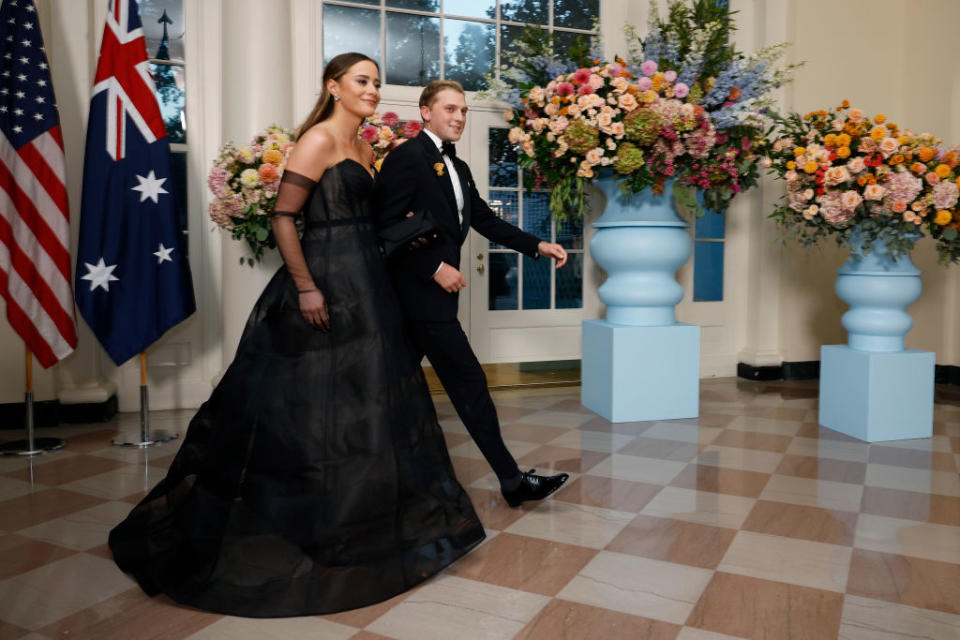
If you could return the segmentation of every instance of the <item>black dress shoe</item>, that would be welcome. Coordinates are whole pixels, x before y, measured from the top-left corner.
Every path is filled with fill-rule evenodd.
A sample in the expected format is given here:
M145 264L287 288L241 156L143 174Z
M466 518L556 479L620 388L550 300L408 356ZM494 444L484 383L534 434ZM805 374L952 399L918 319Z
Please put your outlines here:
M544 476L534 475L535 468L527 472L521 472L521 482L514 490L501 489L501 493L511 507L518 507L525 501L541 500L552 494L564 484L569 477L566 473L550 476Z

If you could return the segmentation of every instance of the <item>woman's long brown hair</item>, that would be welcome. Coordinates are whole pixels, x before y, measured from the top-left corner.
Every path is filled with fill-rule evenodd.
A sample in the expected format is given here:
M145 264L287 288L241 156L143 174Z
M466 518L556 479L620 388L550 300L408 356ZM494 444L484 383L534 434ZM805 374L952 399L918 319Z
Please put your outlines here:
M310 114L297 130L297 138L314 125L327 119L332 115L335 102L328 90L327 84L330 79L337 81L354 65L363 61L370 61L379 69L379 65L372 59L364 54L356 52L349 52L338 55L331 59L324 69L321 93Z

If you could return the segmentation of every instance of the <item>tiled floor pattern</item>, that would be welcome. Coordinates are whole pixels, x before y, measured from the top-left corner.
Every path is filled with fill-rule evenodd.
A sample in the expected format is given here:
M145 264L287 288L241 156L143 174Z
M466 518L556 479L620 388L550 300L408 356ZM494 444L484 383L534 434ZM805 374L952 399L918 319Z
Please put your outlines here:
M611 424L579 405L579 388L511 390L495 393L507 443L525 466L571 473L569 485L544 503L512 510L502 502L494 478L444 397L435 397L458 475L470 492L489 535L484 544L442 574L383 604L335 615L273 620L235 619L178 606L165 597L148 598L114 566L105 543L107 532L163 473L180 441L141 452L109 446L116 429L136 428L137 415L124 415L112 423L65 427L44 434L69 438L66 450L34 459L0 458L0 640L74 638L157 640L202 639L490 639L717 640L735 638L789 640L960 639L960 396L954 387L938 387L933 439L867 445L816 425L816 385L808 383L763 383L728 379L703 381L699 419ZM155 427L185 425L192 411L153 413ZM17 438L18 432L2 431L0 438Z

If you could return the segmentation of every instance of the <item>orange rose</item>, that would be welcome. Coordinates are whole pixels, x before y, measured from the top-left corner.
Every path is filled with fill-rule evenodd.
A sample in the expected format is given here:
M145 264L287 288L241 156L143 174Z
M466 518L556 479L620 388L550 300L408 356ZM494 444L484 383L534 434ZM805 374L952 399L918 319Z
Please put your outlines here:
M939 164L934 170L937 175L942 179L944 179L948 177L951 171L951 169L948 165L944 164Z
M918 156L921 162L928 162L933 159L936 153L935 149L928 147L924 147L919 150Z
M851 152L849 147L843 146L836 150L837 157L843 159L849 157Z
M275 165L279 165L283 160L283 153L278 150L274 149L269 149L263 153L262 157L263 161Z
M835 146L837 139L837 134L831 133L826 135L824 139L824 143L829 146Z
M874 122L879 125L884 123L886 121L886 117L885 115L881 113L882 114L877 114L874 119Z

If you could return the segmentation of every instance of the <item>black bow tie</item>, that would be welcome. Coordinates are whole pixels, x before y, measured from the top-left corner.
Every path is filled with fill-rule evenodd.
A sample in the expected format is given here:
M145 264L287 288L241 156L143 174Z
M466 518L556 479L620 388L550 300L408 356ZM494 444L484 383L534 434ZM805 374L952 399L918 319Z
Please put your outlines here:
M451 160L457 157L455 144L451 142L443 142L441 146L441 153L448 156Z

